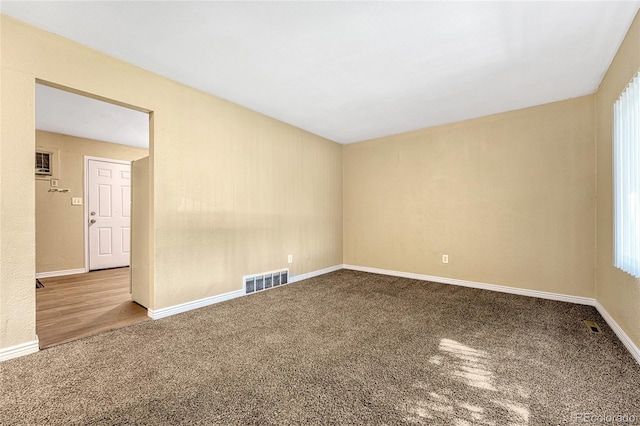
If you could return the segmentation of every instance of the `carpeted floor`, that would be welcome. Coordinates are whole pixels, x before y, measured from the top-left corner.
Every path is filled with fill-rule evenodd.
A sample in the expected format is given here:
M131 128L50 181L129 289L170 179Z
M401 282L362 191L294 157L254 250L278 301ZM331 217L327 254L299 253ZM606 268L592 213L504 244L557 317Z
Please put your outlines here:
M148 322L59 346L0 364L0 423L4 425L25 424L318 424L540 425L574 424L582 412L597 416L631 416L640 423L640 368L594 308L533 298L344 270L157 321ZM598 321L604 334L591 334L583 323L584 319Z

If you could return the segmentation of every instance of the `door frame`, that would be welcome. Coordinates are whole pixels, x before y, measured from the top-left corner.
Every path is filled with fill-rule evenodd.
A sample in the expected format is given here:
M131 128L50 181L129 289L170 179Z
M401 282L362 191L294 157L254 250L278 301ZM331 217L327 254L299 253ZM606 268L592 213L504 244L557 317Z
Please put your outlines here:
M89 197L89 179L88 172L89 161L93 160L127 165L131 166L131 161L113 159L101 157L89 156L85 155L83 164L84 192L83 210L84 212L84 261L85 273L90 271L90 250L89 246L90 242L89 233L89 219L88 221L89 213L88 203Z

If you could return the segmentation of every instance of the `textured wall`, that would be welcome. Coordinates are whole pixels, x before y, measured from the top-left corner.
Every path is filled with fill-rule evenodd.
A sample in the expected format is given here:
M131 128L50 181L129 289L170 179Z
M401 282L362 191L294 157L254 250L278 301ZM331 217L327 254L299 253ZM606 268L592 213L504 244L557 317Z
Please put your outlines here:
M588 96L579 98L345 146L344 153L344 242L345 264L358 265L587 297L594 297L595 189L594 97ZM450 264L441 263L441 254L449 254Z
M612 105L640 67L640 17L636 16L635 20L597 91L597 197L598 201L597 216L597 261L596 298L634 342L640 348L640 281L613 266L613 224L612 143Z
M84 268L84 207L71 205L71 197L84 197L84 155L119 160L135 160L148 155L149 150L48 132L36 131L36 148L48 151L55 151L60 159L54 162L58 170L53 169L60 188L71 189L68 193L48 192L51 187L49 178L36 178L36 272L46 272Z
M153 136L150 151L152 197L153 201L154 283L152 308L157 309L240 289L243 275L290 266L292 276L342 264L342 146L304 131L122 62L3 15L1 29L2 72L1 215L0 347L8 347L35 339L35 204L33 158L35 146L34 127L34 95L36 78L153 112ZM287 254L294 255L294 264L287 265Z
M34 167L35 131L34 109L35 87L33 79L17 70L5 67L5 34L3 22L1 45L2 56L0 117L1 127L0 143L2 155L0 159L2 176L0 184L0 281L0 348L31 341L35 338L35 220Z
M166 111L179 122L207 122L206 128L197 129L192 140L183 139L186 128L162 129L156 135L166 132L166 138L174 142L161 147L157 142L154 148L156 198L155 223L156 309L237 289L242 285L241 276L290 266L292 276L342 263L342 146L230 104L211 101L203 96L182 100L183 93L176 93L173 97L177 102ZM188 102L195 107L188 114L182 107ZM156 130L164 116L156 111ZM293 254L294 264L287 265L287 254ZM174 169L176 173L160 172Z
M150 167L149 157L145 157L132 163L132 207L131 224L132 228L131 243L131 294L132 300L146 307L150 306L153 299L151 259L153 255L153 242L150 237L151 229L149 217L152 210L151 200L149 196L150 189L149 185Z

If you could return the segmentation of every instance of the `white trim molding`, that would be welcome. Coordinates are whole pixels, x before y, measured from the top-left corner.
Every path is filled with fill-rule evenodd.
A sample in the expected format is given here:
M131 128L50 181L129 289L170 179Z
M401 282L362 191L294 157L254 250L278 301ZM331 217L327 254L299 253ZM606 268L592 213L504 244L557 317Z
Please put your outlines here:
M19 357L35 353L39 351L39 342L36 335L36 340L34 340L6 348L0 348L0 362Z
M238 290L185 303L155 310L151 309L148 309L148 316L155 320L167 317L192 310L229 300L246 295L244 289ZM289 280L287 284L298 282L310 278L343 269L343 265L336 265L331 267L320 270L314 271L304 274L298 275L294 277L289 276Z
M602 317L631 354L634 359L640 364L640 350L606 310L597 300L591 298L547 292L496 285L443 277L433 276L411 273L368 267L345 264L344 269L373 273L441 283L488 290L552 300L578 304L587 305L595 307Z
M289 277L289 283L293 283L297 282L322 275L344 269L344 265L341 264L318 270L307 273Z
M474 288L539 298L566 302L578 304L594 306L595 300L591 298L548 292L518 288L463 280L450 278L426 275L367 267L345 264L343 268L347 269L380 274L434 282Z
M593 304L600 314L634 358L639 365L640 363L640 350L634 343L631 339L617 323L613 318L601 304L597 301Z
M245 295L242 289L230 292L205 298L155 310L151 309L148 309L148 316L155 320L167 317L192 310L229 300Z
M64 276L68 275L81 274L86 272L84 268L77 268L79 269L74 269L55 271L36 273L35 276L36 279L53 277Z

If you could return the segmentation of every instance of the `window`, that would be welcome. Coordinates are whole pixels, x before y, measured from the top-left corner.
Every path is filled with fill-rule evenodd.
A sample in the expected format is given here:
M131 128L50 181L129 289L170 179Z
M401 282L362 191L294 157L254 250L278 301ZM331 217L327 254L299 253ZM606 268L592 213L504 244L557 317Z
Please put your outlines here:
M640 279L640 71L628 85L615 103L613 109L613 151L614 163L613 167L614 191L614 266Z

